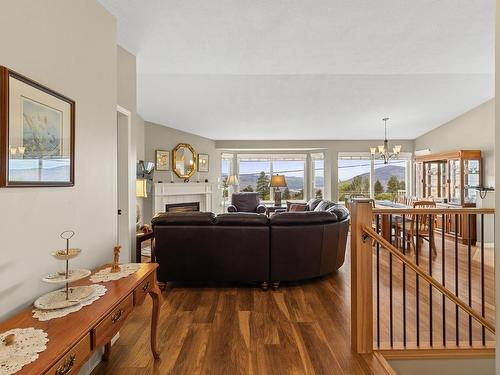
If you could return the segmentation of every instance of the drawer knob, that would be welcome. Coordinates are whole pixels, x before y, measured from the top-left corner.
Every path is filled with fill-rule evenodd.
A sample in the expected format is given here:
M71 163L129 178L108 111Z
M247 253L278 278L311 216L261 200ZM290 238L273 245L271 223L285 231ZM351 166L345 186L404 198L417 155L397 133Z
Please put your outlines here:
M121 318L122 314L122 309L119 309L112 315L111 319L113 324L114 323L115 323Z
M56 370L56 375L65 375L70 373L75 362L76 358L76 354L72 354L69 358L67 358L65 362Z
M150 283L148 280L144 285L142 289L144 292L147 292L149 288L150 284Z

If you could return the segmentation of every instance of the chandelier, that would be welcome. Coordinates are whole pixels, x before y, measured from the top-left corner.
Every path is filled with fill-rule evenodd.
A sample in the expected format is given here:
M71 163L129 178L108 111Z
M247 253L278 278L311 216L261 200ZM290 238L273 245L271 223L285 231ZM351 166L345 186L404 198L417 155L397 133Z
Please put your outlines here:
M402 146L400 145L395 145L392 150L392 154L389 150L389 146L387 138L387 121L390 119L386 117L381 120L384 121L385 132L385 136L383 145L379 145L376 147L371 147L370 150L372 157L383 160L384 164L388 164L388 160L396 158L400 154Z

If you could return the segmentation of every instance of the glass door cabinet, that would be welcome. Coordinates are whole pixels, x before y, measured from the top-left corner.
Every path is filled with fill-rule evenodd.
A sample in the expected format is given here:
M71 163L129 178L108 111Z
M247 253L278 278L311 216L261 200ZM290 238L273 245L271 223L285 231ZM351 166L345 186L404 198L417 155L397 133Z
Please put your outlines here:
M481 150L458 150L449 152L417 156L415 160L415 194L418 199L434 199L439 207L476 207L477 187L482 186L482 171ZM466 243L468 239L468 225L463 215L447 215L445 226L447 234L454 235L457 229L459 235ZM471 239L474 243L476 235L475 220L473 220L474 225L471 229ZM443 228L441 218L436 221L437 228Z

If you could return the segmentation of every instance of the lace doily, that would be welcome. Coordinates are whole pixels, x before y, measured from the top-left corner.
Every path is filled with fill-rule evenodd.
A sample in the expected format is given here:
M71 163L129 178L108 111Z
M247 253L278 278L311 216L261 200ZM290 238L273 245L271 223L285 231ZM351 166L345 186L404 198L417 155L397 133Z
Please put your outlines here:
M39 357L38 353L43 352L46 348L46 344L49 340L47 337L47 333L40 329L30 328L24 328L22 329L13 329L0 334L0 374L3 375L13 374L20 370L24 366L34 361ZM4 344L3 339L10 334L14 334L15 336L13 344L8 346Z
M71 306L66 308L51 310L42 310L37 308L33 309L33 317L41 321L45 321L65 316L71 313L78 311L83 307L91 304L97 300L106 293L107 289L102 285L90 285L95 290L89 297L89 298L83 301L76 305Z
M90 282L97 283L117 280L121 278L126 277L136 272L141 267L141 263L130 263L126 264L120 264L120 271L115 273L111 273L111 267L108 267L97 272L90 277Z

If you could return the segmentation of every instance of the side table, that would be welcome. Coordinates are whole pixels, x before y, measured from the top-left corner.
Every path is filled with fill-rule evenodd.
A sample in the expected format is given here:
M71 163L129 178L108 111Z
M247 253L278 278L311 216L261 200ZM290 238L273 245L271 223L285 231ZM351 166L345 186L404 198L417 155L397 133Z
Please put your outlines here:
M266 205L266 212L267 216L271 216L273 214L277 212L281 212L286 211L287 207L286 205L279 206L271 205Z
M151 262L155 261L154 260L153 251L153 244L154 234L153 230L148 232L142 232L136 233L136 261L137 263L141 263L141 250L142 244L144 241L151 240Z

